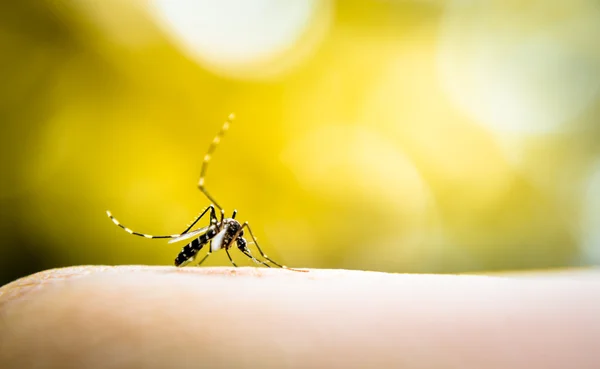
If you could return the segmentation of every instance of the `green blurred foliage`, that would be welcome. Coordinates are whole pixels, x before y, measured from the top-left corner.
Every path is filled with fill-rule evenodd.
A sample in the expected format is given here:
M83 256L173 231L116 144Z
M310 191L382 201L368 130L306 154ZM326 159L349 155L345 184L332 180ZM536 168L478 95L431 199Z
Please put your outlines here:
M215 154L207 175L207 187L228 211L238 208L240 219L249 221L270 256L294 267L355 268L400 272L454 272L586 265L595 261L581 257L583 189L598 154L600 104L596 94L557 130L535 134L498 133L460 106L440 81L440 50L448 6L436 1L325 1L303 33L269 61L245 69L235 65L220 70L184 50L154 17L148 6L118 2L23 0L0 4L0 37L1 67L0 108L2 146L0 283L46 268L75 264L170 264L181 246L130 236L109 222L104 212L109 208L124 225L141 232L156 234L178 233L208 202L196 188L202 157L229 112L238 117ZM512 3L532 32L561 21L554 18L539 20L535 8L524 10ZM586 38L578 48L592 72L600 70L596 52ZM226 257L220 253L210 258L205 265L228 265ZM578 70L583 57L565 61L567 70ZM559 82L572 87L590 80L573 81L566 73ZM501 33L500 39L519 40L520 34ZM581 14L588 14L588 2L580 1ZM460 54L464 50L449 48L450 52ZM232 253L244 265L241 254Z

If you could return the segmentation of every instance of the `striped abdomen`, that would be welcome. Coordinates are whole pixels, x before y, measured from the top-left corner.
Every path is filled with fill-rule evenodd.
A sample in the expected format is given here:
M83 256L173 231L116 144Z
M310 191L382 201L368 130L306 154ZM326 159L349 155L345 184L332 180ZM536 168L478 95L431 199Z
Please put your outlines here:
M179 266L188 260L196 255L203 247L207 243L217 234L217 230L216 226L213 226L208 229L208 231L192 241L183 248L175 260L175 266Z

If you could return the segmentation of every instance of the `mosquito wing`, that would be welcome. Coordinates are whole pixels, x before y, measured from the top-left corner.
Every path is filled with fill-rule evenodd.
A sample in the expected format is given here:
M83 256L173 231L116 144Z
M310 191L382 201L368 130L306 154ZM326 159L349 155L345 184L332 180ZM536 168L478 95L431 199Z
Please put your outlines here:
M211 251L214 252L220 249L224 245L222 245L224 238L225 235L228 229L227 225L212 239L211 244Z
M207 226L181 235L179 237L169 240L168 243L173 243L185 240L199 235L206 232L209 228L211 226Z

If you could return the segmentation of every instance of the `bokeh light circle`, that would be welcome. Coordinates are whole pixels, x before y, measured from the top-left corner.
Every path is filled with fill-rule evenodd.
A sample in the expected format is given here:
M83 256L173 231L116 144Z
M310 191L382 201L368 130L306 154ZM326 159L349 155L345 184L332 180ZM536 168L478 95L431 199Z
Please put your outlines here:
M218 74L245 79L262 78L277 76L291 69L309 54L319 42L329 25L332 13L332 5L330 1L304 0L282 2L274 0L224 0L220 1L196 0L153 0L153 14L185 52L205 67Z
M600 86L600 8L595 1L577 0L573 1L529 1L525 7L521 1L453 2L448 6L440 33L438 63L443 83L452 100L475 119L495 132L513 134L540 134L564 129L564 124L575 118L597 98Z

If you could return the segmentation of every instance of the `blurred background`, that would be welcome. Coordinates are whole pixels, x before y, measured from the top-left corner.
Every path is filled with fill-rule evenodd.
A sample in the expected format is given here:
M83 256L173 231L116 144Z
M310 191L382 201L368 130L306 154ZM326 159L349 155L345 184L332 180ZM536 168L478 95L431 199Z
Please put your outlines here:
M0 4L0 118L1 122L0 243L0 284L46 268L80 264L171 264L183 245L131 236L114 225L104 213L108 209L126 226L145 234L179 234L208 202L196 188L204 152L228 115L233 111L238 117L216 151L207 174L207 187L229 214L236 207L240 221L248 220L266 252L274 259L296 267L362 269L395 272L450 273L598 265L600 253L600 3L589 0L539 1L266 0L154 0L125 2L113 0L19 0ZM230 265L224 252L209 257L205 265ZM249 266L243 254L232 252L235 261Z

